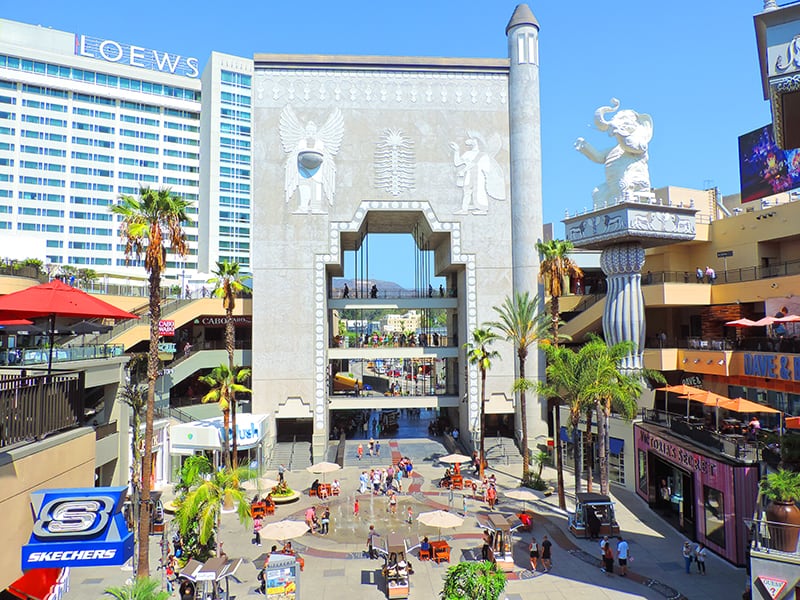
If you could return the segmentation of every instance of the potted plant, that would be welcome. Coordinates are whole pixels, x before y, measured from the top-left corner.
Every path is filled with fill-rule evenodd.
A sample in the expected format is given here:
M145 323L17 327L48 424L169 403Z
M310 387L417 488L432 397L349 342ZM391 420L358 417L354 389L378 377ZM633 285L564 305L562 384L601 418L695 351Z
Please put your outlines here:
M772 549L793 553L797 551L798 538L800 534L800 509L796 504L800 497L800 474L780 468L777 472L769 473L760 483L761 491L770 502L766 507L765 514L768 523Z

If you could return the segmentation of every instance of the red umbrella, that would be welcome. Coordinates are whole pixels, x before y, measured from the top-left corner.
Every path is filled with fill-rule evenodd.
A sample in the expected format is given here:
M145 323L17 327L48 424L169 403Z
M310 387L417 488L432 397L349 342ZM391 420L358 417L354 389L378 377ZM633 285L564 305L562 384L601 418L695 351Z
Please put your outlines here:
M33 322L27 319L5 319L0 321L0 327L20 326L33 325Z
M50 350L48 362L48 374L52 364L53 338L55 330L55 317L135 319L140 317L120 309L81 290L54 279L54 280L0 297L0 319L12 319L40 317L50 317Z
M726 326L741 327L751 327L757 325L756 321L751 320L746 318L741 318L736 320L724 323Z

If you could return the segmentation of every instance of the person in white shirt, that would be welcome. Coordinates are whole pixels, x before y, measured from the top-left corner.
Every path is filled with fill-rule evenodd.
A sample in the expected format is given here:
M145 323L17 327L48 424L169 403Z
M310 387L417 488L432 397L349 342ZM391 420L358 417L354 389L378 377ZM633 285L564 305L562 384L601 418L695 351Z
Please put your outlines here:
M694 552L695 559L697 563L698 573L704 575L706 574L705 565L705 561L707 554L707 550L703 543L697 543L695 547Z
M620 540L617 545L617 553L618 563L620 567L620 576L625 577L627 574L627 565L629 558L629 547L627 542L620 535L619 537Z

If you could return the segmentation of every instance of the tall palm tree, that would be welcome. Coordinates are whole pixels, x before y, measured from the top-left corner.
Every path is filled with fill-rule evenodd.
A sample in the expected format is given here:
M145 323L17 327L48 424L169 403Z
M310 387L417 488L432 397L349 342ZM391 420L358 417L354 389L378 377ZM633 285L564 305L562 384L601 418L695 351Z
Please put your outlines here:
M217 262L217 269L213 271L214 277L207 282L215 286L212 292L214 296L222 299L226 315L225 328L225 343L229 364L229 368L232 372L234 368L235 332L233 315L237 295L244 292L248 293L252 290L244 282L239 263L226 261ZM234 432L236 432L236 399L232 397L229 401L231 412L231 425ZM238 458L237 437L234 433L232 442L233 468L238 467Z
M241 489L241 483L256 477L255 471L246 467L240 467L234 470L227 468L215 470L210 476L204 477L200 476L190 485L190 489L181 502L176 515L181 536L191 537L196 528L200 544L205 545L213 536L216 540L218 557L220 552L221 545L219 533L220 529L220 520L223 506L236 506L236 512L240 522L245 526L251 521L250 506L245 490Z
M560 307L559 300L563 293L563 283L565 279L573 276L580 277L584 274L576 263L570 259L568 255L574 249L573 242L555 239L544 242L537 242L536 248L540 255L540 268L539 275L543 282L546 294L551 298L550 307L553 344L557 346L559 342ZM557 401L554 422L555 453L557 476L558 498L560 508L565 510L566 506L562 463L563 449L560 434L560 413Z
M222 364L213 369L208 375L198 377L199 381L209 386L210 390L202 397L201 402L205 403L212 402L217 402L223 415L223 452L225 459L226 467L231 468L231 457L228 437L230 430L230 416L231 406L235 401L235 393L248 393L252 391L241 383L250 377L251 372L249 368L234 367L230 370L227 365ZM236 437L235 430L232 436Z
M530 453L528 442L526 389L525 365L530 346L547 337L547 324L539 310L540 301L538 296L530 297L528 292L521 293L517 292L513 298L506 297L502 305L493 307L499 318L498 321L489 322L487 325L494 328L504 335L506 340L514 344L518 360L519 378L515 385L519 392L520 404L520 413L522 434L523 468L522 479L525 484L529 483L530 475Z
M153 449L152 442L156 383L159 369L158 346L161 311L161 276L166 267L166 257L168 248L177 256L185 256L189 251L184 225L188 222L187 209L190 203L164 187L158 191L144 187L139 190L139 196L121 195L119 203L110 207L111 212L120 218L119 233L125 244L125 255L127 259L134 257L138 260L144 255L144 267L149 276L149 307L150 329L147 370L147 407L145 413L145 434L142 462L142 489L138 539L138 577L145 578L149 576L149 543L150 499Z
M464 345L467 350L467 358L470 364L477 365L480 371L481 377L480 431L479 446L479 477L483 481L485 462L485 430L486 374L492 365L492 360L499 357L499 352L489 348L493 342L500 339L500 336L489 327L475 329L472 333L472 341Z
M637 400L642 393L645 377L660 382L666 381L660 372L647 369L632 371L620 368L622 360L635 349L635 344L627 340L610 346L603 340L595 336L590 336L582 349L586 368L589 373L586 383L586 390L593 400L597 415L598 425L600 486L602 494L609 494L609 471L608 464L609 444L608 425L612 410L627 420L632 419L638 411Z
M575 487L575 493L580 492L580 448L577 442L580 416L587 407L593 406L586 389L586 373L583 362L584 358L578 353L569 348L547 344L541 344L547 358L546 375L546 381L539 384L539 394L558 399L569 407L569 428L573 439ZM560 438L560 428L556 433Z

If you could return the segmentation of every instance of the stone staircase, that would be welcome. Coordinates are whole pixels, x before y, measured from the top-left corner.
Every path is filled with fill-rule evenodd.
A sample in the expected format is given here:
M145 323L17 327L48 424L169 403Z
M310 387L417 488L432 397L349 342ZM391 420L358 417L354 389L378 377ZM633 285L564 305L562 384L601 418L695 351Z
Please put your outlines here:
M486 437L484 441L487 461L491 465L505 466L510 465L522 465L523 459L521 454L513 438L505 437Z
M298 470L302 470L311 465L311 443L306 441L279 442L274 445L268 463L268 470L277 470L282 463L289 471Z

